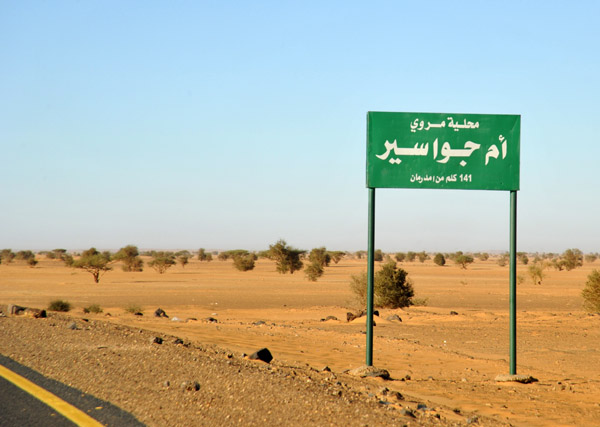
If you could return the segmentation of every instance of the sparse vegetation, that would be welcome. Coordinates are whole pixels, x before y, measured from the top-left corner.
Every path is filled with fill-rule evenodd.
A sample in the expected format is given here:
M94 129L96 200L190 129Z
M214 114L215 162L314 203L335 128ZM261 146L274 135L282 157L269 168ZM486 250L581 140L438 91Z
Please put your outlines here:
M497 261L497 264L502 267L504 267L508 264L509 260L509 254L507 253L503 253L505 254L500 255Z
M588 276L587 281L584 288L582 292L582 296L584 300L584 307L587 311L592 312L600 312L600 270L593 270Z
M430 259L429 255L424 251L420 251L422 252L417 253L417 258L419 261L419 262L423 263L428 259Z
M413 299L412 297L412 305L415 306L428 306L429 300L429 298L418 298L414 297Z
M128 245L120 249L113 257L114 260L123 262L122 270L126 272L139 272L143 271L143 260L140 258L139 253L137 246L132 245Z
M396 263L392 261L383 265L381 269L374 274L374 306L378 307L393 308L398 308L407 307L413 304L412 299L414 295L413 285L407 277L408 273L401 268L397 268ZM366 272L362 274L352 276L350 285L352 290L356 295L362 305L366 305L367 293L367 276Z
M433 261L436 265L440 266L444 266L446 263L446 261L444 255L441 253L437 253L434 257Z
M183 269L189 262L189 256L187 255L180 255L177 257L177 261L182 267Z
M595 313L600 313L600 270L593 270L589 275L582 292L581 291L581 295L584 301L583 306L587 311Z
M132 314L141 313L143 314L143 308L137 304L131 303L132 304L128 304L125 308L125 311Z
M297 249L287 245L286 241L281 239L274 244L269 246L269 258L276 262L276 269L279 273L284 274L288 272L292 274L296 271L302 269L303 264L300 258L306 251Z
M468 264L475 262L472 256L461 254L454 259L454 262L459 265L462 269L466 269Z
M414 262L415 259L417 254L416 253L412 251L408 251L406 254L405 260L408 262Z
M58 299L50 302L48 306L48 310L50 311L63 312L68 312L71 310L72 306L69 302L62 300Z
M153 259L147 264L156 270L160 274L164 274L166 271L168 269L176 263L175 259L175 255L171 252L160 251L153 254Z
M378 249L376 249L373 254L373 257L374 261L379 262L383 261L384 258L382 250Z
M15 257L15 255L12 251L11 249L3 249L0 253L0 258L3 263L7 264L12 263Z
M83 308L83 312L87 314L89 313L98 314L103 312L103 310L100 306L96 304L92 304L92 305Z
M305 273L307 277L310 281L315 281L324 274L324 267L328 266L331 260L331 256L324 246L320 248L316 248L311 250L309 254L308 259L310 263L305 269Z
M237 254L233 256L233 261L234 267L240 271L249 271L254 269L255 265L256 255L247 252L244 254Z
M543 280L545 276L544 270L545 268L544 264L541 262L539 263L535 263L528 266L528 273L534 285L541 285Z
M395 254L395 258L397 262L403 262L405 260L406 256L406 254L402 252L399 252Z
M111 260L111 257L109 252L100 253L93 247L83 252L83 253L79 259L72 262L72 267L82 269L92 274L95 283L99 283L100 276L113 269L108 265Z

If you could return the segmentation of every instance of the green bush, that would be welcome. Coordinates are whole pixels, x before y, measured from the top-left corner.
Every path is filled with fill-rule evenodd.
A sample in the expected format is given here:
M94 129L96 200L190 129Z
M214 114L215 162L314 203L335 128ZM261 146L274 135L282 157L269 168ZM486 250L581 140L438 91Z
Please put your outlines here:
M255 265L255 258L254 254L248 254L242 255L233 255L233 261L234 267L240 271L248 271L254 269Z
M309 281L317 281L317 279L323 275L324 271L324 270L321 264L317 262L312 262L312 263L305 267L305 273Z
M72 307L70 303L66 301L62 300L54 300L49 303L48 308L49 311L65 312L69 312L70 311Z
M413 304L412 299L414 295L413 287L411 282L407 277L408 273L401 268L397 268L396 263L392 261L383 265L381 269L374 274L374 306L388 308L398 308L407 307ZM352 290L356 295L362 305L366 305L367 293L367 276L366 272L360 275L352 275L350 285Z
M92 305L83 308L83 312L87 314L87 313L91 313L98 314L103 312L103 310L100 306L96 304L92 304Z
M586 284L582 292L582 296L584 299L584 307L587 311L592 312L600 312L600 270L593 270L588 277Z
M437 253L434 257L433 261L436 265L440 266L444 266L446 262L444 255L441 253Z

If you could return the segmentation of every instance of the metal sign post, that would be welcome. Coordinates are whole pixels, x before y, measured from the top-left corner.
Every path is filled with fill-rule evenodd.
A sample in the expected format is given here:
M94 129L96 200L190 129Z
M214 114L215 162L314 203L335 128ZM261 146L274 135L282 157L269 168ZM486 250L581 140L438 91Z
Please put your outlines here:
M516 375L516 194L519 189L520 175L520 115L490 115L474 114L367 112L367 187L369 191L369 210L367 292L367 345L366 364L372 367L373 359L374 244L375 224L375 188L460 189L510 191L510 271L509 275L510 297L510 374Z

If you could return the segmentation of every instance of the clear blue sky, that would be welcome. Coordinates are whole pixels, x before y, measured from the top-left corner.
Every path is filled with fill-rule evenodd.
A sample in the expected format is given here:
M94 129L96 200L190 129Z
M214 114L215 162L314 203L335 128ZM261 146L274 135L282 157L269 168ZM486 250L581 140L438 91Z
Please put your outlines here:
M298 248L325 247L350 251L366 248L368 191L365 187L366 111L448 112L521 115L521 190L519 194L518 250L559 252L574 246L586 252L600 251L599 144L600 98L600 3L593 1L352 2L98 1L0 1L0 179L1 185L0 246L16 249L87 248L91 246L106 249L135 244L142 248L229 248L264 249L281 237ZM508 250L509 193L500 192L417 190L377 190L377 247L385 251L420 250Z

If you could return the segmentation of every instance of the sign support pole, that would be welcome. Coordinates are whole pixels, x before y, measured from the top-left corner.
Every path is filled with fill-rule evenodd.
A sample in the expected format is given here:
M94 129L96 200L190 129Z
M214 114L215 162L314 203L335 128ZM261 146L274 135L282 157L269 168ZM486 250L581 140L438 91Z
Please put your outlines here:
M367 268L367 324L366 333L367 337L366 350L366 366L373 366L373 322L374 288L374 260L375 216L375 188L369 188L369 202L368 225L368 245Z
M510 327L510 375L516 375L517 371L516 366L516 361L517 357L516 352L516 336L517 332L516 325L516 254L517 250L516 246L517 238L517 191L513 190L510 193L510 271L509 275L510 287L509 297Z

